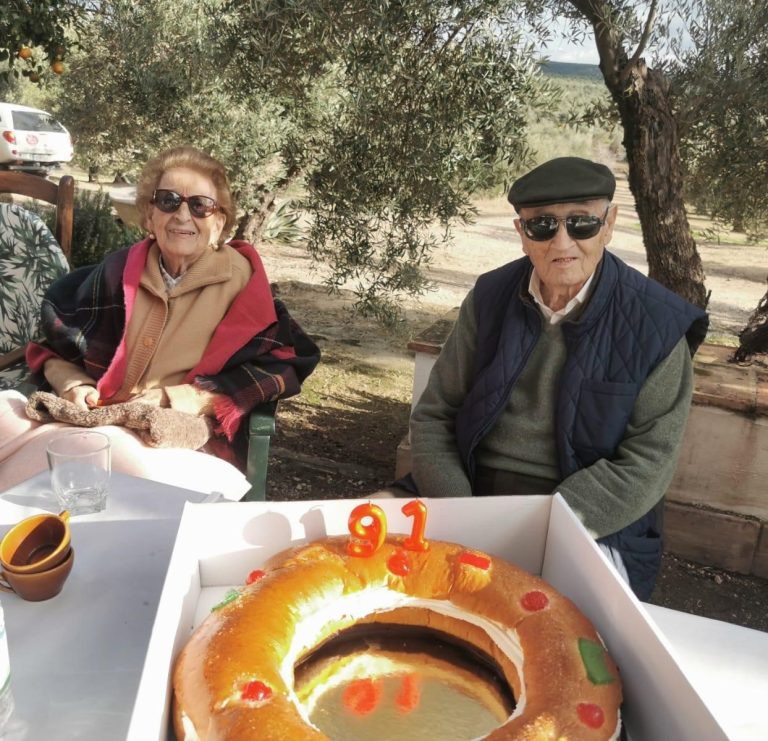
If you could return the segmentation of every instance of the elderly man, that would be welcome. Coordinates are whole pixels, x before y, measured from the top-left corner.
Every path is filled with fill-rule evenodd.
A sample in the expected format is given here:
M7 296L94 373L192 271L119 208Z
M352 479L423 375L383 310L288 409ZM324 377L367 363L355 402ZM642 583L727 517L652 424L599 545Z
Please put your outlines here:
M706 335L707 314L633 269L605 249L613 235L617 208L611 204L616 181L607 167L581 158L567 157L548 161L517 180L508 193L525 256L481 276L462 304L459 317L433 369L426 389L411 417L412 477L422 497L561 493L640 597L647 598L653 589L661 558L660 505L674 470L692 396L692 353Z

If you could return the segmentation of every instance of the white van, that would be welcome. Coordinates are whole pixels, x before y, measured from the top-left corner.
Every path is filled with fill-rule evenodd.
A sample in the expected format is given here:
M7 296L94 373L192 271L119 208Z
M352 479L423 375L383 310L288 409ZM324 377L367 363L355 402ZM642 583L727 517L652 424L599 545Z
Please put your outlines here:
M41 110L9 103L0 103L0 168L41 172L70 161L74 155L70 133L51 114Z

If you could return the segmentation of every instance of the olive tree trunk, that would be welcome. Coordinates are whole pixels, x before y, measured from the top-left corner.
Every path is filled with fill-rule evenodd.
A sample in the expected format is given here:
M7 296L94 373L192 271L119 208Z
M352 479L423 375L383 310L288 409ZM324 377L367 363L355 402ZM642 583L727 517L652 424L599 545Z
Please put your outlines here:
M655 2L651 8L643 36L631 59L625 48L627 41L617 26L611 23L612 11L610 0L568 0L592 25L600 60L600 67L606 85L619 110L624 133L623 143L627 154L629 184L640 220L647 257L650 276L690 302L704 308L708 300L702 263L690 230L682 195L683 185L677 126L667 83L661 72L647 67L641 55L654 19Z
M287 170L284 176L280 179L270 188L262 184L255 185L256 207L247 210L238 218L234 238L244 240L254 244L258 244L270 218L276 207L276 200L281 195L299 178L301 171L297 164L293 164Z
M257 210L247 211L240 216L237 222L234 238L246 241L252 244L258 244L261 240L264 229L275 207L275 199L277 194L275 192L265 193L263 201Z
M619 108L624 131L624 141L629 167L629 186L635 199L647 255L650 276L692 303L704 308L707 302L704 271L690 228L682 195L683 184L676 123L663 76L655 70L647 68L641 60L630 73L630 89L610 90Z

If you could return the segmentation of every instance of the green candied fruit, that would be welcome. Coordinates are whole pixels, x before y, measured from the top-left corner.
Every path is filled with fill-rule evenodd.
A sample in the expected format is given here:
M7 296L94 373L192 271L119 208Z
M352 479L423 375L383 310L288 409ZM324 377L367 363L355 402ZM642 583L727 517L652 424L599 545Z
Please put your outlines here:
M211 612L220 610L225 606L230 603L237 599L240 595L239 591L235 589L230 589L225 596L223 600L218 603L211 608Z
M609 684L615 681L615 678L605 662L606 656L605 648L600 643L584 638L579 638L578 641L580 654L586 670L587 676L593 684Z

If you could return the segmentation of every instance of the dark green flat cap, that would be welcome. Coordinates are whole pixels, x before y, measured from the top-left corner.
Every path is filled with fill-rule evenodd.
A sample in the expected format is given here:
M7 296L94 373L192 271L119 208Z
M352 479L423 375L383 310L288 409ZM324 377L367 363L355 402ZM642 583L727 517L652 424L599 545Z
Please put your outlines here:
M579 157L561 157L543 163L515 181L509 190L508 199L518 213L522 207L540 206L559 203L580 202L600 198L612 199L615 189L615 177L606 166Z

